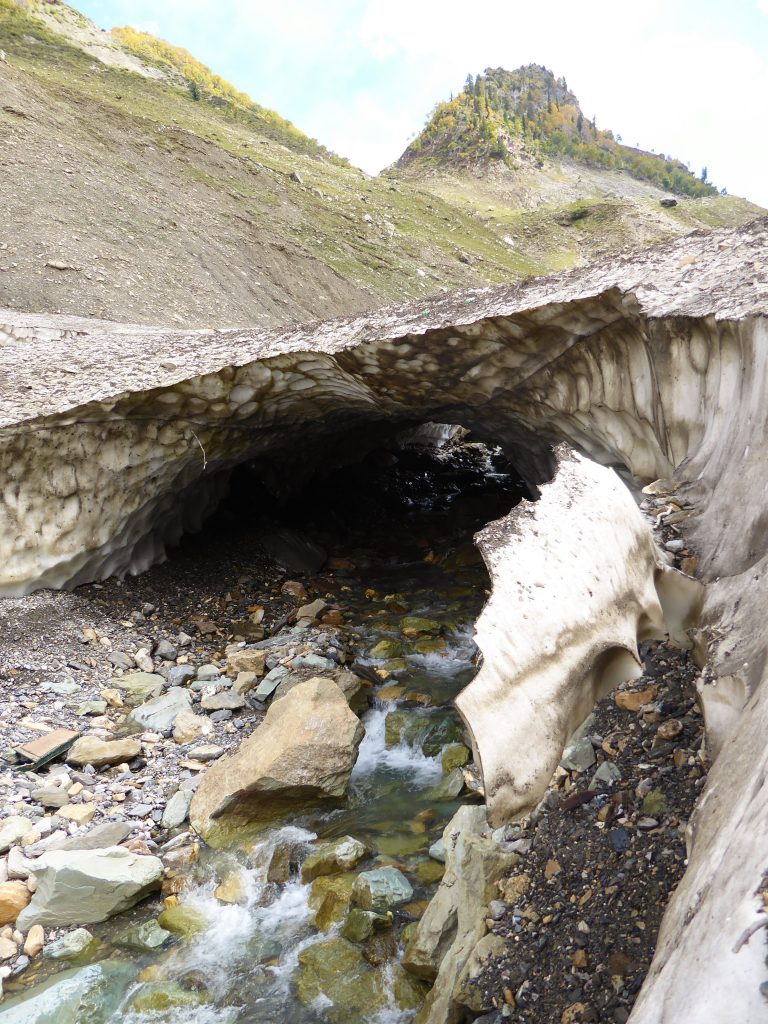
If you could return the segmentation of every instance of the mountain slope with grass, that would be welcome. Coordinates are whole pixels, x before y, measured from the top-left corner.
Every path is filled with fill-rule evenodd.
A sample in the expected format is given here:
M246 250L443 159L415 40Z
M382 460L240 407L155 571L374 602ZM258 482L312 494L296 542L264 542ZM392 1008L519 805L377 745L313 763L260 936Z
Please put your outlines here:
M365 175L275 112L263 108L180 48L129 28L105 33L67 4L45 0L0 0L0 200L0 307L78 314L141 322L210 326L272 325L364 310L397 300L426 297L444 289L500 283L572 266L605 252L622 252L710 224L742 222L758 211L748 204L714 195L666 210L649 199L651 214L640 224L624 194L574 222L570 218L584 191L551 175L529 182L530 197L512 194L498 210L499 183L486 173L406 169L376 177ZM636 188L649 187L621 171L600 171Z

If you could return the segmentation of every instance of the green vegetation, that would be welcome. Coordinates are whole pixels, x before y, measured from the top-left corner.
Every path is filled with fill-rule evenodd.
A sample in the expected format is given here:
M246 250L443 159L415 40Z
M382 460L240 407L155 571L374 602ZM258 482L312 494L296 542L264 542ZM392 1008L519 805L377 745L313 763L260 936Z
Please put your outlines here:
M195 101L206 101L236 119L254 122L252 126L274 136L276 131L282 142L298 152L332 157L328 150L307 136L281 115L256 103L247 95L213 72L186 50L168 43L149 34L127 26L113 29L112 34L124 47L144 62L171 74L180 76Z
M540 165L546 156L565 157L590 167L622 171L665 190L693 197L716 195L716 190L706 179L706 168L698 178L680 161L626 146L609 131L597 128L595 119L585 119L574 94L568 89L565 78L557 78L543 66L531 65L512 72L490 68L481 76L468 76L464 89L457 97L437 105L423 131L404 153L400 165L423 159L457 165L475 165L498 159L511 165L523 155Z

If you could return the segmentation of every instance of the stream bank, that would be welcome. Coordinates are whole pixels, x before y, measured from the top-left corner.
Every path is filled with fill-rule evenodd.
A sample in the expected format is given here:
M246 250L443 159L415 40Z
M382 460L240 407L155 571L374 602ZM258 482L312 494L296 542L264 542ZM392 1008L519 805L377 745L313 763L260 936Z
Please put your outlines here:
M217 697L222 706L193 716L208 729L186 741L171 728L141 732L141 754L129 762L93 772L68 770L64 792L93 816L80 828L34 798L62 771L59 764L26 789L14 771L2 772L10 810L32 822L24 857L33 858L35 845L67 828L75 839L97 824L125 820L132 828L122 842L141 856L160 854L164 861L163 904L153 899L103 925L88 926L94 940L69 963L84 971L106 964L107 977L91 980L109 994L102 1023L128 1015L131 1024L167 1020L196 1022L265 1021L290 1011L290 1020L394 1023L412 1018L427 990L423 982L402 970L399 960L441 877L442 863L428 852L463 802L477 803L472 775L462 770L462 730L449 704L476 672L472 627L485 598L489 577L470 541L474 531L518 500L522 488L509 467L480 447L461 443L439 459L418 449L379 450L358 471L345 470L305 491L279 514L288 530L303 529L330 554L323 572L281 572L256 543L275 507L247 476L234 482L232 501L220 511L202 538L187 540L174 560L135 579L80 588L72 600L86 623L77 639L81 651L46 672L15 665L15 705L8 708L12 739L26 736L25 720L54 721L111 740L130 707L111 704L103 695L141 667L189 690L192 710ZM222 670L245 641L266 651L266 668L335 675L351 670L362 682L357 697L365 729L346 802L334 808L299 810L266 834L245 829L226 851L200 846L183 822L169 829L162 820L175 793L193 793L206 766L255 731L265 714L248 692L226 707L233 681ZM586 998L606 980L598 969L596 987L562 967L564 956L519 978L521 965L502 955L466 990L467 1019L487 1009L523 1020L550 1020L574 1006L569 1019L618 1020L642 980L662 904L679 873L681 835L687 808L680 800L655 826L630 833L637 796L616 803L618 778L600 784L607 794L576 810L582 816L609 807L610 821L645 843L627 870L631 872L656 845L673 843L672 866L654 886L654 905L634 907L650 938L641 950L630 949L632 973L615 1005ZM579 904L585 891L567 893L572 873L577 883L585 861L570 861L572 815L543 813L497 836L523 861L503 885L485 924L508 951L526 940L524 964L546 964L540 929L527 928L536 915L557 929L562 919L535 893L539 872L565 905ZM343 929L354 874L388 866L401 872L411 890L369 936ZM337 840L350 835L369 851L350 870L303 882L300 868L317 844ZM44 956L8 958L15 969L5 986L11 994L57 974L63 964ZM675 712L693 723L682 738L695 740L694 709L674 710L685 698L658 691L641 714L646 728ZM548 798L548 810L583 786L585 767L561 773ZM125 935L167 913L176 929L156 945ZM587 738L596 762L614 763L602 723ZM290 619L315 599L326 606L298 633ZM49 946L70 929L56 929L44 937ZM403 621L417 617L422 626L404 632ZM460 760L445 773L447 749ZM530 893L523 889L513 879L528 874ZM683 678L682 664L671 669L672 681ZM576 843L592 856L592 846L577 835ZM307 557L307 545L297 544L294 557ZM450 779L449 792L434 789Z

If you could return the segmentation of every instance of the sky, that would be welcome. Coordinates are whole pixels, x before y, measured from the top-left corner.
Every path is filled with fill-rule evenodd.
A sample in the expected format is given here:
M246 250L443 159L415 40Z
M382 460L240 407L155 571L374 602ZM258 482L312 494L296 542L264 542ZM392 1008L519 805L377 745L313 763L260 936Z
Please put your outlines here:
M683 159L698 174L705 165L712 183L768 207L768 134L765 129L768 100L768 0L524 0L239 0L69 0L103 28L128 24L180 45L262 105L275 109L317 140L372 174L394 161L424 124L434 104L460 90L468 74L499 66L510 69L529 63L543 64L568 81L586 115L623 137L623 142Z

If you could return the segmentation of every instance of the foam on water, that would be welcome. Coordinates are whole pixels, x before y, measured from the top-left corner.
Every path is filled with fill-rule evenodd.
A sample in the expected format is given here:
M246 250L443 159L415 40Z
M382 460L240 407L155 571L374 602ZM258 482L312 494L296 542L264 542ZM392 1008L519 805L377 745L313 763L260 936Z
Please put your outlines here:
M403 776L403 783L417 789L434 784L442 774L440 759L436 757L427 757L420 748L403 743L388 748L385 741L385 723L387 715L392 709L392 705L378 704L361 717L366 731L352 775L350 784L353 791L366 788L366 780L375 773L389 771Z

